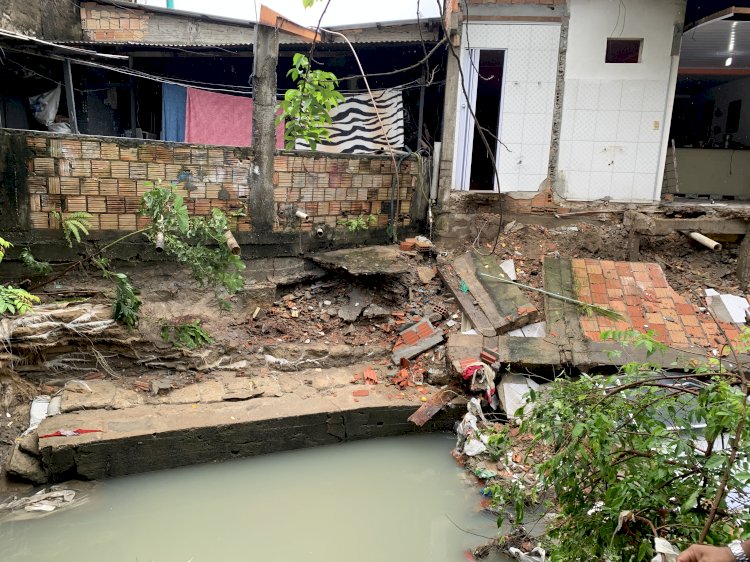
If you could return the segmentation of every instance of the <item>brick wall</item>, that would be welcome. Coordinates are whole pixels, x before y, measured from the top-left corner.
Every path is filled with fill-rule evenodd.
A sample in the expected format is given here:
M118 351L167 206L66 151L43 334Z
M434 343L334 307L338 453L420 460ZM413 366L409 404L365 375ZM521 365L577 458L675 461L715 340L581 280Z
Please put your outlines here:
M13 131L3 131L1 135L24 135L28 151L26 184L29 200L30 227L36 229L61 228L51 211L66 213L85 211L93 214L93 229L131 231L146 226L146 219L138 216L140 197L158 181L174 183L176 192L185 197L190 213L207 216L213 207L228 211L242 208L249 192L248 177L253 161L252 149L161 142L156 141ZM304 152L279 152L275 159L274 196L278 219L275 231L308 230L318 225L336 226L337 222L348 215L375 214L380 226L388 224L393 164L388 156L360 156L326 155ZM412 199L417 185L417 161L409 159L401 164L398 195L403 226L410 224ZM232 229L240 232L249 232L251 228L248 217L232 218ZM301 224L293 216L296 209L304 209L312 218L312 222Z
M255 31L248 25L239 25L230 23L207 21L198 17L144 10L137 7L124 9L117 6L95 2L81 2L80 22L84 40L93 42L100 41L113 41L124 42L128 41L170 44L252 44Z

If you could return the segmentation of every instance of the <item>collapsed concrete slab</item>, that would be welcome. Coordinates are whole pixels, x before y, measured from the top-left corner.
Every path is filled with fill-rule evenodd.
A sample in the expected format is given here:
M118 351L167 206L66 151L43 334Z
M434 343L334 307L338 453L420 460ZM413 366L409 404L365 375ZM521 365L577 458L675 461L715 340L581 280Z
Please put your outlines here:
M398 275L406 273L413 268L413 262L399 250L398 246L368 246L364 247L338 250L310 256L312 260L325 269L339 269L344 270L353 275Z
M450 429L460 413L442 412L421 429L407 420L416 410L418 405L408 400L390 396L385 388L370 387L369 395L355 398L348 392L301 400L292 393L278 398L259 398L244 402L199 403L172 405L144 405L121 410L78 411L49 418L40 425L40 435L51 434L63 428L95 428L100 432L40 439L43 468L52 480L75 478L90 480L249 456L366 438L397 435L414 432Z

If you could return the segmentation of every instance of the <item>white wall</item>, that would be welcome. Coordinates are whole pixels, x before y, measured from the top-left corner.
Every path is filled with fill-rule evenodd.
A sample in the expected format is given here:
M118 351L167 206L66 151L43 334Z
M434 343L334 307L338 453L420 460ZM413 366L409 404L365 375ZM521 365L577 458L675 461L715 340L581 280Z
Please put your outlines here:
M545 24L469 23L464 30L462 48L506 49L505 72L502 91L499 138L507 148L500 146L497 154L499 171L498 183L501 191L537 191L548 174L549 158L560 34L560 26L556 24ZM456 153L454 157L454 189L467 189L457 180L456 163L461 159L460 152L466 148L459 138L461 127L456 130ZM457 113L465 102L463 92L459 89L457 104ZM464 74L469 70L463 66Z
M713 125L721 128L721 133L715 136L719 142L723 142L723 134L725 133L728 108L729 103L736 100L742 100L739 128L737 132L733 134L733 140L742 143L746 145L750 145L750 78L743 78L713 88L709 91L709 95L716 101L715 109L721 109L722 115L719 117L714 116L713 121Z
M672 56L674 26L684 18L684 0L621 0L579 0L570 0L570 23L566 64L559 162L559 182L557 189L563 197L572 200L591 201L607 197L614 201L633 202L653 201L659 198L664 149L667 137L663 127L668 127L676 76L670 74L676 61ZM641 62L636 64L605 64L607 37L643 38Z

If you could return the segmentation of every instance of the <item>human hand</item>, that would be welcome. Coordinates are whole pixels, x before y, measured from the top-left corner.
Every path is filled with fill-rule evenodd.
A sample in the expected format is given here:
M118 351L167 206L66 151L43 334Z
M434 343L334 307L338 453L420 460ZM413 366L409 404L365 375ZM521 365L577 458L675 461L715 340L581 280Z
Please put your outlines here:
M692 545L677 557L677 562L736 562L736 559L728 547L720 547L705 545Z

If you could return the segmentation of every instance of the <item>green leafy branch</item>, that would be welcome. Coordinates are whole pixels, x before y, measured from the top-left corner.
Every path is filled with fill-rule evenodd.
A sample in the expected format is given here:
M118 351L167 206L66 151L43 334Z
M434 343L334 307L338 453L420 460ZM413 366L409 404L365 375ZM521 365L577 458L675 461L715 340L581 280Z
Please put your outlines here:
M351 232L370 229L368 228L377 224L377 216L372 214L366 216L362 214L358 216L338 220L337 223L345 226Z
M0 285L0 314L15 314L22 315L32 310L34 304L39 304L40 298L23 289L8 285ZM6 251L14 245L0 236L0 263L3 259Z
M162 337L165 342L170 342L176 347L183 347L192 350L211 344L214 340L200 325L201 319L196 319L191 322L187 322L174 324L166 323L162 325L161 332Z
M332 122L329 112L345 99L337 90L338 80L334 73L311 68L309 58L299 52L293 55L293 66L287 73L296 84L296 88L288 89L277 108L280 112L276 119L277 125L285 120L285 148L294 149L297 139L306 141L312 150L316 149L319 142L330 138L328 127Z

